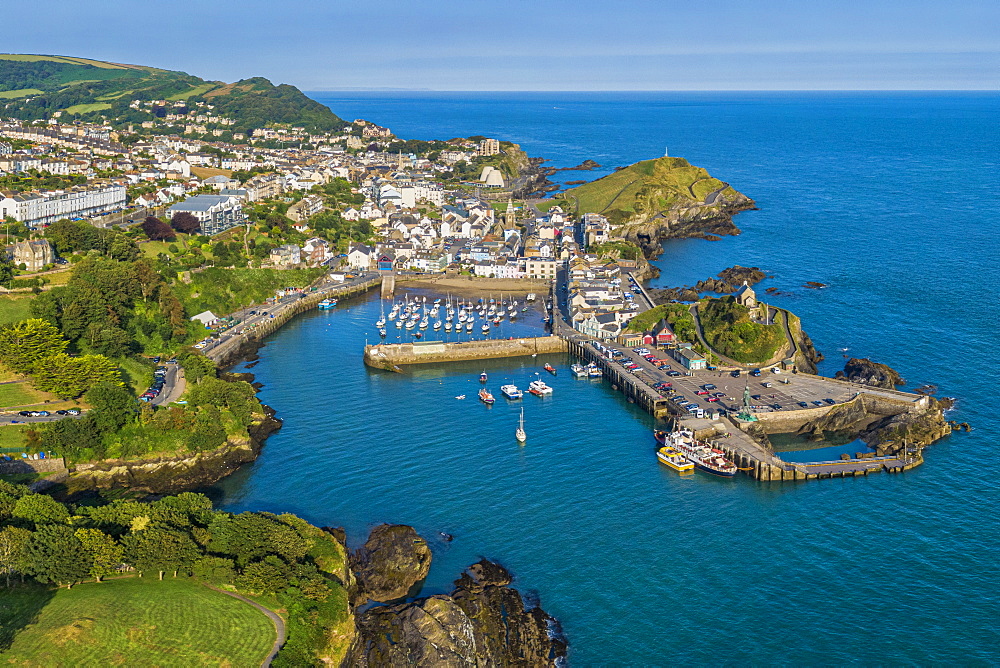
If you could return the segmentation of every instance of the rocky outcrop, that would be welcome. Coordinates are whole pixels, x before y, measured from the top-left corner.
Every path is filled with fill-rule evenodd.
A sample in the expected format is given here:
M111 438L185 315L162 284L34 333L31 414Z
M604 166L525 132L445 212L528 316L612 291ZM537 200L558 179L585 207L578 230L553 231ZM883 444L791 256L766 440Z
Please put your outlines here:
M410 526L382 524L373 529L364 545L352 554L350 560L351 568L357 580L357 592L355 599L361 603L367 600L385 602L406 598L413 587L425 579L431 564L431 552L425 540Z
M655 258L663 252L661 241L668 239L691 238L715 239L724 236L740 235L741 231L733 222L732 217L739 212L756 209L755 203L749 198L735 191L730 191L734 193L727 199L720 196L713 206L694 205L677 207L669 210L659 212L648 220L630 221L617 231L619 235L639 246L648 258Z
M896 454L906 447L910 449L925 447L950 434L954 427L945 419L942 403L928 397L930 403L928 408L922 411L908 412L886 417L868 426L859 436L880 455L887 454Z
M897 386L905 384L905 380L892 368L883 364L874 362L867 358L863 359L852 358L846 363L843 371L835 374L836 378L842 378L852 382L863 384L884 389L893 389Z
M793 330L793 336L796 346L796 351L795 362L798 369L807 373L816 374L818 363L825 359L824 355L816 349L810 337L800 327Z
M509 587L512 579L508 571L498 564L483 559L472 566L455 582L456 589L448 596L438 595L399 605L372 608L359 615L357 636L346 663L352 666L552 666L566 654L566 643L559 635L557 622L537 606L527 607L519 593Z

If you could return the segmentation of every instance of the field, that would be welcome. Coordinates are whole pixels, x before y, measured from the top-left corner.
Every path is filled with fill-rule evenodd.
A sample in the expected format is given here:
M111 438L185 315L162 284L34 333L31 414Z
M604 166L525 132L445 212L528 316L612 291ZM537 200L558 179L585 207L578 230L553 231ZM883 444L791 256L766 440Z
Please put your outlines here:
M232 177L232 170L228 170L216 168L198 167L191 166L191 171L193 175L200 179L210 178L211 177L221 175L228 177Z
M53 395L36 390L30 386L27 382L10 382L0 384L0 408L4 408L29 405L41 403L48 399L54 399Z
M102 103L90 103L86 104L79 104L68 107L65 111L70 114L80 114L105 110L112 108L112 104Z
M21 321L30 317L29 308L30 310L31 295L18 297L12 296L6 296L0 297L0 325L12 323Z
M166 99L173 101L185 100L193 96L200 96L216 87L216 84L212 83L206 83L201 85L192 87L190 90L170 96Z
M43 91L33 88L28 88L16 90L0 92L0 99L10 99L42 94Z
M41 667L72 666L258 666L267 655L276 636L271 620L250 605L186 579L129 578L82 585L54 592L37 588L0 590L0 660L19 666ZM39 604L50 596L50 600L39 610ZM13 641L3 636L14 632Z
M25 433L30 426L27 425L0 426L0 453L21 453L24 449L25 437Z
M191 284L175 286L175 292L191 315L208 309L219 315L232 312L243 306L262 303L267 297L272 297L276 289L286 287L305 287L323 273L323 269L300 269L288 270L239 268L235 269L209 268L199 272L191 272Z

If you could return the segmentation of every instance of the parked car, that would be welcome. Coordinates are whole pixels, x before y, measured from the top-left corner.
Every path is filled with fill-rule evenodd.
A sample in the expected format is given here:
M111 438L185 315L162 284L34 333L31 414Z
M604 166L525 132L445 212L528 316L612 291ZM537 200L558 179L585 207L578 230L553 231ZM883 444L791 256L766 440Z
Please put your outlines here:
M67 410L68 415L77 416L81 414L80 410L76 408L74 408Z
M830 405L835 405L836 402L832 399L831 398L827 398L823 400Z
M709 391L717 389L716 385L710 383L702 385L702 388Z
M808 408L809 404L807 402L803 401L799 401L797 405L804 408Z

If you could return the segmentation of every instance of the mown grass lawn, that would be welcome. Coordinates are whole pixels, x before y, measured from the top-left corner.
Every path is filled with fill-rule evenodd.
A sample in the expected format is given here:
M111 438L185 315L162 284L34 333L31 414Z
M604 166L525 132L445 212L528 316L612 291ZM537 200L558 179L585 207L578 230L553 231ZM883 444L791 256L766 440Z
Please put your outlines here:
M30 317L30 307L32 295L26 295L24 296L6 296L0 297L0 325L12 323L21 321Z
M47 399L53 399L54 396L34 389L26 382L14 382L8 383L0 384L0 408L29 405L43 402Z
M122 666L208 666L257 667L267 655L275 639L274 624L262 613L245 603L210 589L187 578L158 580L154 576L84 584L53 592L35 588L0 590L0 624L6 631L0 635L0 663L31 667ZM40 599L52 597L39 611ZM12 641L4 637L13 634Z
M25 437L25 433L30 426L26 425L7 425L0 427L0 453L19 453L24 451Z

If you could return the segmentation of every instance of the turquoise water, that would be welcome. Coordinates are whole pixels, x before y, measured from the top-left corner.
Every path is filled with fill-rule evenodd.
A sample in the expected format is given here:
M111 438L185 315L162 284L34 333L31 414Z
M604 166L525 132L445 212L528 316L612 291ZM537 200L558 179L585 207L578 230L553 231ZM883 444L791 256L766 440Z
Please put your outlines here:
M493 393L508 379L524 387L546 360L559 365L554 396L486 407L475 400L482 362L413 370L401 375L367 371L360 352L380 309L373 296L344 302L334 311L305 314L271 337L253 371L265 386L260 395L286 422L268 441L260 458L219 485L224 507L298 512L315 523L344 526L356 544L380 521L411 523L432 543L435 561L424 593L447 591L460 569L483 555L499 560L515 572L519 588L539 593L544 608L563 622L574 664L997 663L997 481L992 459L998 422L986 381L998 371L991 356L997 319L996 194L999 190L998 95L728 94L416 94L315 96L346 118L367 117L411 138L484 134L512 140L564 167L590 157L609 167L661 154L664 144L755 199L762 210L737 217L744 234L717 242L672 241L659 261L664 285L692 283L734 263L759 265L775 275L768 283L790 294L770 300L795 311L827 359L822 372L840 369L843 354L871 357L895 366L913 387L931 381L959 401L950 418L972 422L977 431L954 435L926 451L927 464L906 474L781 485L676 474L656 464L649 431L654 421L603 382L573 379L559 357L486 363ZM523 403L529 442L520 448L512 436ZM818 291L799 287L811 279L831 286ZM437 538L440 530L456 536L450 544Z

